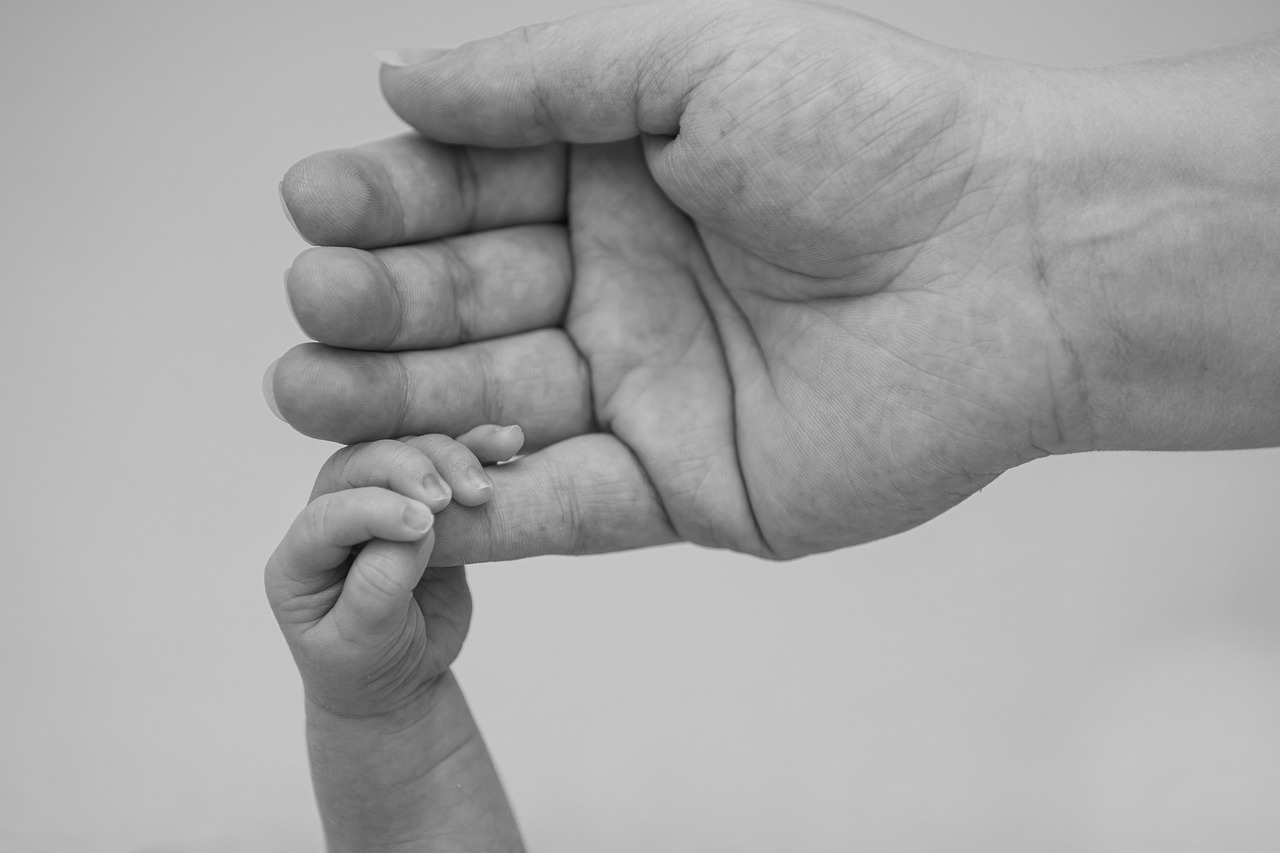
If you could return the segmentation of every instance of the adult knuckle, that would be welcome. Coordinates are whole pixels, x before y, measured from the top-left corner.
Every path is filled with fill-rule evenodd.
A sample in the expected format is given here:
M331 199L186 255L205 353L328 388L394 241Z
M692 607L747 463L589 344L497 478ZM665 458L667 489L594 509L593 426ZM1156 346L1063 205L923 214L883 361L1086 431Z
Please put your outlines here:
M547 44L552 41L557 25L553 23L536 23L521 27L512 32L516 44L512 46L522 54L525 62L530 95L529 103L530 117L537 127L549 135L554 135L557 125L548 87L545 81L545 60Z
M459 342L475 340L474 318L476 314L475 306L476 276L472 266L453 241L444 241L441 245L441 262L444 268L444 280L448 289L447 305L443 306L442 315L453 327L445 331L444 338ZM468 168L474 172L475 167L473 163ZM467 163L472 163L468 155Z

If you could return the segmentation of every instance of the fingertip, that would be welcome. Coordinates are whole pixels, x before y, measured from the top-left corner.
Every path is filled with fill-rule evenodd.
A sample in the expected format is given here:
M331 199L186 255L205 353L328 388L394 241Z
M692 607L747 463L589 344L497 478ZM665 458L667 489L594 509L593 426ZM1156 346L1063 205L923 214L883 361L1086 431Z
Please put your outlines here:
M264 374L262 381L262 393L265 401L268 407L273 414L282 421L287 422L280 410L279 406L276 400L274 388L274 379L280 359L277 359L269 365Z
M411 437L404 442L422 454L442 479L441 485L448 490L452 502L465 506L477 506L486 502L492 492L492 483L485 474L482 467L483 457L479 457L465 442L438 433ZM448 501L440 507L441 511L447 507Z
M473 462L469 465L456 467L449 473L452 489L452 502L462 506L475 507L485 504L492 498L494 491L492 480L478 464Z
M301 232L298 227L284 194L284 181L282 180L278 185L278 195L285 217L292 228L301 236Z
M289 169L280 185L281 200L292 224L305 240L319 246L350 246L369 248L396 242L403 233L403 221L388 177L372 162L360 156L356 149L322 151L303 159Z
M431 509L425 503L406 497L407 503L402 512L401 521L406 531L417 536L423 536L433 527L434 515Z
M473 452L481 462L492 463L508 461L518 453L523 446L525 438L522 428L517 425L502 426L494 424L487 424L472 429L455 439Z
M525 439L522 428L518 425L512 424L498 429L496 437L505 450L509 450L506 459L501 459L496 461L506 461L518 454L524 443Z
M436 535L434 527L426 533L427 534L415 543L418 560L418 565L424 568L428 565L431 556L434 551L436 540Z
M491 479L481 467L472 467L465 472L464 478L472 493L473 499L478 503L486 502L492 497L494 485Z
M424 501L434 512L438 512L445 508L452 499L452 490L440 475L434 471L423 476L420 481L420 490L424 497Z
M446 55L451 52L452 48L400 48L389 50L380 50L375 52L374 56L383 65L392 68L400 68L421 65Z
M343 247L313 247L299 254L286 276L286 290L290 308L303 332L318 341L337 347L356 349L385 350L394 346L396 329L400 326L400 308L395 288L376 258L367 251Z
M400 417L404 398L404 377L393 356L334 348L316 343L302 343L291 348L276 363L272 384L274 402L283 419L300 432L308 436L350 444L369 440L396 432L394 422Z

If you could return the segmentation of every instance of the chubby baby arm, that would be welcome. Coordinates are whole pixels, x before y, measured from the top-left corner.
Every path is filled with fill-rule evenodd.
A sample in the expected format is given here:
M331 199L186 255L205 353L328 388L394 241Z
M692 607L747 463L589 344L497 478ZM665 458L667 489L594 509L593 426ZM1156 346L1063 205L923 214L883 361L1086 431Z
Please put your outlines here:
M436 435L356 445L340 450L322 467L313 495L266 566L267 595L302 676L306 698L308 746L319 807L330 850L523 850L512 814L484 744L457 683L448 669L458 654L469 624L471 604L462 566L425 568L434 540L431 515L453 501L473 507L485 503L493 491L481 465L514 456L523 441L519 429L486 426L455 439Z

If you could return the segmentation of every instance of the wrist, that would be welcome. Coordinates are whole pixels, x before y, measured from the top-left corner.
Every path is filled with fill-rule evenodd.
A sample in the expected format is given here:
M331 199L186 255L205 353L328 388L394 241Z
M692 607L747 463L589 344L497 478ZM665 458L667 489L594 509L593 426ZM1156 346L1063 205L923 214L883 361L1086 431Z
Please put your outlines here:
M307 737L314 788L330 851L447 851L476 849L521 850L518 831L484 743L456 680L446 671L420 699L385 715L353 717L336 714L308 697L306 709Z
M446 671L415 690L411 695L391 703L373 702L363 696L360 702L349 701L350 688L328 690L310 683L304 677L304 697L307 728L322 731L359 731L369 736L393 737L431 724L433 717L447 712L447 702L457 685L450 671Z
M1046 293L1074 366L1080 429L1069 440L1070 449L1203 449L1256 446L1280 442L1280 233L1280 162L1272 152L1280 118L1280 90L1255 63L1279 63L1255 46L1182 60L1145 63L1094 71L1045 72L1051 96L1042 100L1037 121L1033 231Z

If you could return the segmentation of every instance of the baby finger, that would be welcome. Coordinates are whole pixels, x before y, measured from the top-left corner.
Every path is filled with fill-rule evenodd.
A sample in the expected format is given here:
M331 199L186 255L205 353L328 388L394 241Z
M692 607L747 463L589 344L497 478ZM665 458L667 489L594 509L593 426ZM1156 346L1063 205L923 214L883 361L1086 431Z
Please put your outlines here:
M334 453L320 469L313 492L313 499L320 495L348 489L374 486L389 489L427 504L435 513L447 506L452 497L452 490L439 473L431 458L419 449L400 441L381 440L344 447Z

